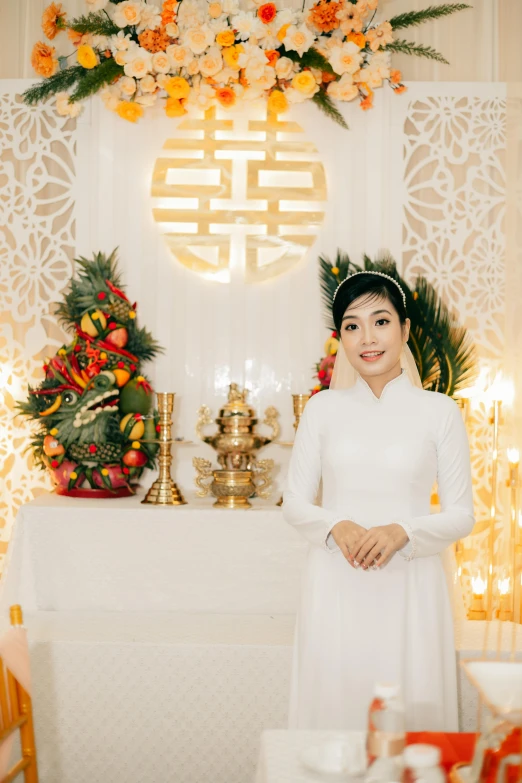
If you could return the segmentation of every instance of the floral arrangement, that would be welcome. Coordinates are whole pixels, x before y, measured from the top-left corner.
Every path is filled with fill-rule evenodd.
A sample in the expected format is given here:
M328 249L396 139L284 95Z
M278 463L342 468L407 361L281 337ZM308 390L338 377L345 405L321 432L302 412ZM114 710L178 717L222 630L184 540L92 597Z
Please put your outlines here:
M311 391L312 395L329 388L337 352L340 348L340 336L334 329L331 305L336 288L347 277L356 272L370 270L383 272L395 279L404 291L406 298L406 309L411 322L409 345L415 359L424 388L453 396L457 392L471 385L477 376L477 359L475 347L467 330L459 325L455 317L444 304L431 284L423 276L418 276L412 288L398 273L395 261L389 256L373 261L365 254L362 266L353 263L347 254L338 251L334 264L326 257L319 257L320 281L326 325L331 332L324 346L325 355L315 366L316 384Z
M111 497L133 494L135 484L146 467L153 468L158 447L153 441L158 437L159 419L152 406L153 398L151 385L142 373L141 364L155 356L161 349L145 328L138 327L136 321L136 305L131 303L122 289L114 252L108 257L98 252L92 260L76 259L79 275L71 281L70 289L57 309L57 315L73 336L71 342L62 346L43 366L44 378L38 388L29 388L28 400L18 403L18 410L37 423L31 446L36 464L49 472L58 494Z
M405 90L400 71L391 68L391 53L398 52L447 62L434 48L399 39L396 32L471 7L464 3L435 5L420 11L404 13L384 21L377 21L378 0L313 0L311 7L292 10L281 0L274 2L245 1L245 10L237 0L166 0L159 6L149 0L86 0L89 13L69 21L61 3L52 2L43 13L42 30L51 42L63 31L72 52L58 56L56 46L40 41L34 45L31 61L35 72L45 79L23 93L25 101L32 105L54 94L60 115L77 117L83 100L99 92L106 107L128 121L136 122L147 108L162 100L167 116L177 118L193 108L205 110L214 105L231 107L241 100L267 99L269 112L282 113L292 104L311 100L343 127L347 126L334 101L358 101L363 111L372 107L374 90L387 82L397 95Z

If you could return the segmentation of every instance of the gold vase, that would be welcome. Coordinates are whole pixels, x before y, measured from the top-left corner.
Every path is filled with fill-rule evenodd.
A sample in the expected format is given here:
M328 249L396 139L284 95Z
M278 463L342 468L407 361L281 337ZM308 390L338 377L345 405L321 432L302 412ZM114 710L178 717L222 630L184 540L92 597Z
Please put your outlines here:
M267 497L271 489L270 472L274 465L273 460L264 460L256 462L252 470L238 470L230 469L213 470L210 461L202 458L194 457L193 464L197 472L195 483L198 488L197 497L204 497L211 493L216 499L214 508L241 509L252 508L248 499L255 494L259 497Z
M171 449L173 441L171 436L173 408L175 393L159 393L157 395L158 410L160 417L160 430L159 437L155 442L159 442L159 452L158 456L159 466L159 475L150 488L145 497L141 502L145 504L166 505L182 505L186 503L179 489L171 476L172 454Z
M278 413L274 406L266 409L263 423L273 429L270 437L264 436L256 432L257 421L255 410L246 403L247 390L240 391L237 384L231 383L227 403L222 407L215 421L219 430L213 435L204 435L202 429L213 422L210 410L207 406L200 407L196 431L199 438L216 450L218 463L223 470L252 470L255 459L255 452L273 441L278 437L280 429L277 421Z

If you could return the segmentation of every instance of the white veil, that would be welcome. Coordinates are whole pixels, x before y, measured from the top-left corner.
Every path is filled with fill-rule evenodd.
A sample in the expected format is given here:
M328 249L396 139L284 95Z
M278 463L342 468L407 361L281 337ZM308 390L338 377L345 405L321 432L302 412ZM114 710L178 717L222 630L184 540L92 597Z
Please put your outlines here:
M348 359L341 341L340 340L333 371L330 386L331 389L347 389L352 387L356 382L358 373ZM422 389L422 383L414 357L407 343L404 343L400 358L401 367L404 368L412 384Z

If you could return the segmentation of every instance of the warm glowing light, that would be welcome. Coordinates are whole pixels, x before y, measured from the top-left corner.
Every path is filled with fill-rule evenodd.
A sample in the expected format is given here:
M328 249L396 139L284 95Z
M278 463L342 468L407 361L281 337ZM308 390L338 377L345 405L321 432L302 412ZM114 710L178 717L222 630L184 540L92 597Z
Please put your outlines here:
M516 448L508 448L507 451L508 460L511 465L518 465L519 463L519 450Z
M479 596L483 596L485 592L487 586L487 582L480 577L482 576L477 576L472 578L472 589L473 595Z
M500 595L505 595L509 594L510 586L510 579L508 576L507 578L501 579L498 580L498 586Z

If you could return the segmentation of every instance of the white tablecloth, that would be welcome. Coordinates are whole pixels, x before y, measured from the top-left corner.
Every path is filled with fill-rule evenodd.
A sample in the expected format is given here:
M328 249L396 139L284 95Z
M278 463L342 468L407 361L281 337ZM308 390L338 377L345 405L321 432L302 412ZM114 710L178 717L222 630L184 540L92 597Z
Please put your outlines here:
M127 783L207 783L252 783L262 730L286 727L294 617L299 591L299 577L307 545L282 519L280 509L257 501L254 510L233 512L212 509L210 501L166 509L141 505L138 498L91 502L45 495L20 509L0 592L0 617L6 619L10 602L24 606L31 647L36 727L42 783L100 783L109 778ZM459 659L482 654L484 623L465 623L459 634ZM474 730L477 715L476 694L464 675L460 676L461 730ZM503 650L510 650L510 624L504 624ZM491 649L496 650L497 636L494 626L489 633ZM522 651L522 632L519 628L518 649Z

